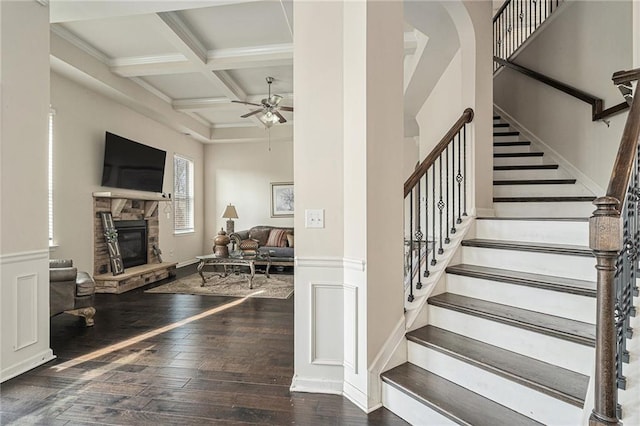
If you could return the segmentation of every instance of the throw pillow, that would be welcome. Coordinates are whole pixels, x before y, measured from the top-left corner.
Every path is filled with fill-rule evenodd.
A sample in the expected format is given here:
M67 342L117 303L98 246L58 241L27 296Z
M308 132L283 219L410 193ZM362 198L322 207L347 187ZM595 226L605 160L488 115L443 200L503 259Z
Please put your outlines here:
M283 229L271 229L266 245L272 247L285 247L287 239L286 238L286 231Z
M286 236L287 238L288 246L292 248L294 248L294 235L292 234L287 234Z

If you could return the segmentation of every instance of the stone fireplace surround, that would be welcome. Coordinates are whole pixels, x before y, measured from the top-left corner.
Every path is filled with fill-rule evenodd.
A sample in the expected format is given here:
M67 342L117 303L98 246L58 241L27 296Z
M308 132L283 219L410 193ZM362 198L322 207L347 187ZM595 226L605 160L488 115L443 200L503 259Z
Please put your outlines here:
M94 216L94 268L93 272L96 283L96 292L107 293L121 293L166 278L175 274L176 263L166 262L160 262L160 258L154 251L154 245L159 247L159 231L158 206L160 202L167 202L171 200L153 194L118 192L94 192L93 196ZM100 212L111 212L114 222L125 220L144 220L147 224L147 264L125 269L124 274L114 276L111 272L110 261L102 224Z

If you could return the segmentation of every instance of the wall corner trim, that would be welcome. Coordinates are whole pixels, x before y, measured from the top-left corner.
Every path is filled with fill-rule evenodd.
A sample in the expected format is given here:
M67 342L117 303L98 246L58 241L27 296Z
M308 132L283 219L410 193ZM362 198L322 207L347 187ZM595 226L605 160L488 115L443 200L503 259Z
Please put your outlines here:
M51 349L49 348L16 364L4 369L0 373L0 383L4 382L30 370L48 362L56 358Z

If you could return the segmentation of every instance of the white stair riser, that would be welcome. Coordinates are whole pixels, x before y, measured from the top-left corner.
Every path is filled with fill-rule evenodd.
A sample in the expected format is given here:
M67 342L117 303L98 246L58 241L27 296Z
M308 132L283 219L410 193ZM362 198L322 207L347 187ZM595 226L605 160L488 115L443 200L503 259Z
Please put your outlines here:
M524 138L520 135L501 135L498 133L506 133L503 131L499 131L501 132L494 132L498 134L494 134L493 139L494 142L504 142L515 141L524 140Z
M571 294L531 287L452 274L447 274L446 288L449 293L461 295L547 314L595 324L596 304L596 298Z
M462 247L462 263L518 271L593 281L596 277L595 258L589 257L521 251L475 247Z
M556 221L546 220L542 221L528 220L498 220L484 219L475 221L476 238L519 241L541 242L588 246L589 242L589 225L587 221Z
M382 384L382 400L383 406L402 418L409 423L413 425L456 425L456 423L425 405L403 392L384 382Z
M574 371L587 375L592 373L594 358L594 351L592 347L572 342L490 320L435 306L429 305L429 323L434 326L527 356Z
M595 207L589 200L584 202L494 202L494 209L496 217L558 217L556 218L565 217L583 218L590 217L595 209Z
M494 153L521 152L528 152L532 151L530 145L516 145L514 146L494 146L493 151Z
M554 179L569 178L569 175L564 171L560 169L544 169L540 170L494 170L493 175L494 180L524 179Z
M582 415L582 409L537 391L435 350L409 341L408 352L409 362L468 389L526 416L547 424L575 425L580 423Z
M494 166L520 165L536 165L543 164L544 160L543 156L539 157L500 157L494 158Z
M494 197L522 197L545 196L584 196L593 195L587 188L580 184L538 184L516 185L494 185L493 190Z

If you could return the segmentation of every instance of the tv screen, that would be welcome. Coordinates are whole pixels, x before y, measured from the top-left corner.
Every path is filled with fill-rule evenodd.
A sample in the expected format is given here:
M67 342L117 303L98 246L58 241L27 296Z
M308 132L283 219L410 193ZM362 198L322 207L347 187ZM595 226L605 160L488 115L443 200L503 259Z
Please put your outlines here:
M104 163L102 181L103 186L154 192L162 192L166 152L146 145L141 144L106 131L105 142Z

